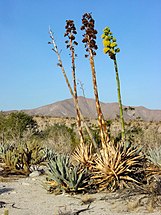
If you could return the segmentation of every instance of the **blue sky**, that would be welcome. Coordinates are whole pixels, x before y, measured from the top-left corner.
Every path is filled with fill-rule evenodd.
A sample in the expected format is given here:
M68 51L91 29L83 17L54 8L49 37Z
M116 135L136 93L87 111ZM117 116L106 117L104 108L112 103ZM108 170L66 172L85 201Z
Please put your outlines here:
M64 28L66 19L73 19L78 30L77 40L79 44L76 50L78 56L76 60L77 72L77 78L83 83L86 97L93 98L93 94L90 67L88 59L84 58L85 50L81 42L82 38L82 33L80 30L82 15L87 12L91 12L95 21L95 27L98 31L97 42L99 48L95 60L100 100L104 102L117 102L117 96L115 75L113 63L102 51L103 47L101 39L102 30L108 25L117 39L118 45L122 51L117 56L119 67L119 71L121 83L122 97L123 104L131 106L144 106L151 109L161 109L161 15L160 11L161 7L161 0L119 0L115 1L107 0L58 0L0 0L0 110L23 109L30 109L60 101L71 97L59 67L57 67L57 60L56 56L48 44L49 39L48 28L50 25L54 32L57 44L61 51L62 60L71 81L71 67L69 53L65 47ZM78 85L79 96L83 94Z

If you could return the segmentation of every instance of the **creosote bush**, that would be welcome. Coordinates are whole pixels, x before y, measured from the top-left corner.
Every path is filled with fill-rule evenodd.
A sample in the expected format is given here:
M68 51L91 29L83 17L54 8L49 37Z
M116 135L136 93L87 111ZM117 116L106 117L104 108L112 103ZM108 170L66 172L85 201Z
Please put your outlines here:
M70 154L76 146L78 143L78 136L74 130L74 129L69 127L64 124L55 124L52 126L48 126L41 134L43 138L45 143L48 147L52 149L57 153Z
M33 135L37 133L37 124L33 117L23 112L14 112L7 115L0 113L0 143L4 144L10 142L11 144L11 142L15 144L21 142L21 141L28 132L32 133Z

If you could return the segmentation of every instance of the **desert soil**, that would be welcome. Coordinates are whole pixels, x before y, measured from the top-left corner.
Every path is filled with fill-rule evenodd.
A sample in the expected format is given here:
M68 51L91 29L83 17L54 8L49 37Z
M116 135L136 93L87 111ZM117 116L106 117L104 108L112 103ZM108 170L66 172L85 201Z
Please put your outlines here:
M135 196L130 198L117 198L118 194L116 193L111 194L103 193L79 195L73 195L73 196L65 194L57 195L48 193L44 187L45 181L45 176L38 176L36 177L28 177L20 178L9 180L5 178L0 177L0 215L3 215L5 210L8 209L9 211L9 215L75 215L79 214L84 215L97 215L134 214L140 215L150 213L157 215L161 214L161 211L158 206L156 209L152 210L148 207L148 203L147 199L143 199L140 203L141 196ZM89 210L83 210L88 209Z

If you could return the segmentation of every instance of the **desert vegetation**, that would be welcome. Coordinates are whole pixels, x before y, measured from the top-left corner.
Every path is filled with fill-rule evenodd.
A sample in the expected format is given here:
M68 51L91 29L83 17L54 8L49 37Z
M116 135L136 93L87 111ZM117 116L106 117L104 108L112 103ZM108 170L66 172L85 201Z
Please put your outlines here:
M3 166L2 174L24 174L28 176L33 170L38 170L41 165L47 167L46 176L46 189L50 192L57 194L64 192L71 194L84 193L94 193L103 191L112 192L123 190L130 190L135 194L134 190L146 193L153 201L153 207L157 206L156 201L161 193L161 149L160 145L161 141L161 134L158 129L161 123L149 122L145 122L138 120L124 121L121 96L120 81L116 56L120 51L109 27L104 28L102 37L104 49L104 53L109 55L110 59L114 61L114 67L116 75L118 99L120 112L119 119L111 120L105 120L101 107L99 97L95 61L96 54L98 48L96 40L98 31L95 28L95 21L90 13L85 13L82 18L82 22L81 31L84 31L82 41L85 47L85 57L89 60L90 66L97 113L97 118L95 122L85 119L79 106L77 91L77 79L75 58L76 56L75 52L78 44L76 40L77 30L73 20L67 20L65 28L66 45L70 52L71 60L71 71L73 79L73 87L69 80L62 61L61 56L56 43L54 35L51 29L49 31L51 41L49 42L58 59L58 64L64 77L74 102L76 114L76 119L68 125L64 122L48 124L47 122L45 127L40 127L40 118L42 122L50 120L44 117L35 118L22 112L11 113L9 114L0 113L0 161Z

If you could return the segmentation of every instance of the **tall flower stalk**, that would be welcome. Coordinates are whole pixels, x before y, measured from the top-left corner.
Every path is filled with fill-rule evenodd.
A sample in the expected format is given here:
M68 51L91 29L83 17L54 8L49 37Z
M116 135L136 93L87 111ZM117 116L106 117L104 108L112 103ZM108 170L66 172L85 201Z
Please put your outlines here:
M123 111L121 97L120 80L119 78L118 67L117 63L116 54L120 52L120 50L121 49L117 48L116 38L113 37L112 32L111 32L109 27L106 27L103 32L102 38L103 40L104 49L104 53L109 55L110 58L114 61L114 65L116 77L117 89L118 99L120 114L121 129L122 139L123 141L125 138L125 126L123 114Z
M58 60L58 64L56 64L60 67L66 82L71 95L73 98L74 103L78 110L79 110L80 116L85 127L90 138L95 149L98 151L98 147L95 141L87 124L85 121L84 117L80 109L78 104L75 99L74 93L68 78L63 65L61 58L60 53L56 44L55 40L54 35L51 29L49 29L49 32L51 40L49 43L50 44L53 46L52 50L56 53Z
M98 48L96 44L96 36L97 32L94 27L95 22L90 13L85 13L83 16L81 30L85 30L85 34L83 34L83 38L84 37L82 41L85 45L86 51L88 54L85 55L85 57L89 57L92 74L93 86L95 98L97 114L98 116L98 122L100 129L100 134L101 138L102 146L106 145L106 144L109 140L107 129L103 115L99 99L97 83L95 66L94 61L94 56L96 55L96 51Z
M75 39L75 35L77 34L76 28L73 20L66 20L66 25L65 27L66 31L64 35L64 36L68 38L69 39L64 42L67 44L67 49L70 49L72 62L72 69L73 85L75 102L74 103L76 112L77 120L77 124L78 130L80 137L80 143L83 144L84 144L84 140L82 128L82 122L79 109L78 106L79 105L78 102L77 90L76 75L75 56L76 58L75 50L75 46L79 45L78 44Z

